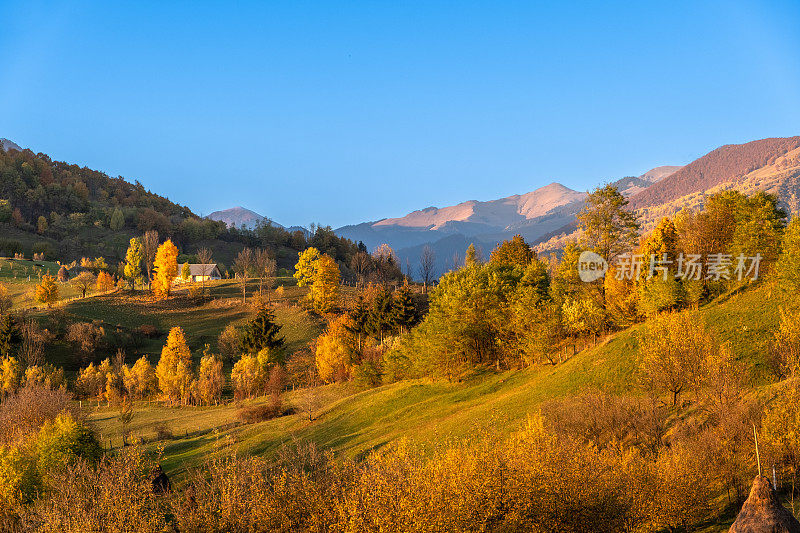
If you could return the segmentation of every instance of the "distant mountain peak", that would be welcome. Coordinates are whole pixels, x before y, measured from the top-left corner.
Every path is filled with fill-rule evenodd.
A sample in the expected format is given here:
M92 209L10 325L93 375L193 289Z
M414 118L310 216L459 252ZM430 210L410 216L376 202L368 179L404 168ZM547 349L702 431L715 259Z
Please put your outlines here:
M12 149L22 151L22 148L11 140L4 138L0 138L0 148L5 151Z
M383 219L373 224L374 227L400 227L412 229L422 229L439 230L457 223L476 224L494 228L502 228L544 215L553 210L570 203L581 201L586 193L575 191L559 183L553 182L534 191L520 195L514 195L496 200L484 201L470 200L455 205L440 208L430 207L412 212L402 217Z
M268 222L273 226L283 228L283 226L251 210L240 206L213 212L206 217L212 220L225 222L228 227L235 226L239 228L255 228L259 223Z

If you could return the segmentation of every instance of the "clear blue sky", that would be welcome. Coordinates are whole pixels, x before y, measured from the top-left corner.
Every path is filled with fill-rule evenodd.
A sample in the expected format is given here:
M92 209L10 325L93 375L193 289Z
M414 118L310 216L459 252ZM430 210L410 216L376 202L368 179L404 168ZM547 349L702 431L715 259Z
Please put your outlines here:
M720 145L766 137L800 135L800 2L437 2L178 2L79 2L48 3L0 0L0 135L54 157L141 181L145 186L201 213L243 204L286 225L319 222L335 226L403 214L415 209L526 192L556 180L578 190L664 164L683 164Z

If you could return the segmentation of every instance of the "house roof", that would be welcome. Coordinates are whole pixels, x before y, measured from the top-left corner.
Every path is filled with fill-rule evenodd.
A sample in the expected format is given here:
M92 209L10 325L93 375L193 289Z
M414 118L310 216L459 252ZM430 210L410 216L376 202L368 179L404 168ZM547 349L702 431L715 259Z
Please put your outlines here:
M216 272L219 276L219 272L217 268L217 264L213 264L189 264L190 275L195 276L209 276Z

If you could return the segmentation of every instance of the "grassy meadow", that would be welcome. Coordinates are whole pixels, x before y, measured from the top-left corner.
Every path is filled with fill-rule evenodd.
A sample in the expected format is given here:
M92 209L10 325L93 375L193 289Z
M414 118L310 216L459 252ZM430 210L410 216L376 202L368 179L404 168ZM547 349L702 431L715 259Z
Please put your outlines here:
M311 441L345 458L358 458L397 439L406 438L422 446L436 446L454 439L478 438L493 433L509 434L517 429L546 401L590 389L598 389L617 394L644 394L637 384L637 333L641 325L607 337L556 366L541 366L504 372L479 371L452 383L425 379L405 381L361 391L352 383L326 385L313 391L297 390L287 392L285 402L290 406L300 406L313 393L317 407L310 422L301 412L253 424L241 424L236 417L238 406L232 403L215 407L168 408L151 402L137 403L129 429L134 437L141 437L150 449L161 451L164 470L180 479L186 466L199 466L211 452L232 447L242 453L270 455L287 442ZM729 343L738 357L750 370L750 380L756 393L770 394L764 378L767 362L764 356L783 296L767 285L714 301L702 308L702 315L721 341ZM102 436L104 445L121 446L123 429L117 408L91 402L89 418ZM279 320L285 320L287 340L296 345L313 339L313 332L291 324L301 311L280 306ZM193 344L211 334L210 323L202 327L186 325ZM168 429L173 436L159 441L156 429L161 426ZM233 320L240 315L232 312L221 317ZM267 402L266 397L250 403Z

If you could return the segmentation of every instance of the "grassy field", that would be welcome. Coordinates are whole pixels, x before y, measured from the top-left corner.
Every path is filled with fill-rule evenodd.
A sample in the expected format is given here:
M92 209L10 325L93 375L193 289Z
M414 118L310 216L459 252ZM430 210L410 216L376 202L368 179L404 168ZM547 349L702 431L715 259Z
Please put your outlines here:
M236 413L241 406L230 402L220 406L171 408L155 402L138 402L128 431L150 449L162 454L162 466L179 484L188 467L198 466L211 455L223 450L269 456L285 444L307 440L335 452L339 457L357 459L399 438L407 438L424 449L457 440L513 432L546 401L593 388L619 394L641 394L637 372L639 326L609 336L561 363L505 372L480 371L457 382L411 380L362 391L350 383L286 392L284 402L296 411L312 397L315 404L312 422L301 412L254 424L241 424ZM133 330L144 324L156 326L162 335L145 341L127 357L129 363L144 354L155 364L170 326L182 326L194 355L199 359L205 342L215 347L217 337L227 324L245 322L255 308L241 302L240 287L230 280L210 283L208 299L188 297L188 288L179 289L171 299L157 303L143 293L104 295L72 300L58 307L60 321L101 321L105 326ZM721 342L728 343L739 361L749 369L751 385L756 394L769 394L771 378L768 353L781 306L791 302L791 298L766 285L723 296L701 308L702 316ZM304 347L321 333L324 322L298 305L307 290L296 287L292 278L283 278L283 296L276 301L276 315L283 328L289 354ZM84 401L90 419L106 447L121 447L123 428L116 407ZM256 290L255 281L247 287L251 302ZM68 346L60 357L68 364ZM265 397L249 403L267 402Z
M53 276L57 275L60 265L54 262L21 260L10 258L0 258L0 282L9 290L14 308L26 308L39 305L34 300L34 291L39 282L42 275L48 274ZM58 282L59 296L63 299L70 299L80 295L68 282L64 283Z
M163 447L163 461L168 473L177 474L186 466L198 464L222 443L234 445L239 452L269 455L285 443L297 440L312 441L345 457L356 458L403 436L423 445L434 445L452 438L462 439L494 432L507 433L514 430L545 401L592 388L618 393L639 394L637 371L637 327L617 334L555 366L539 366L525 370L500 373L486 371L454 383L425 380L406 381L360 392L351 384L329 385L315 390L319 408L312 423L298 414L250 425L236 423L236 405L207 408L175 409L144 404L138 406L131 427L133 434L149 440L154 438L156 425L165 424L173 430L173 439L151 442L152 447ZM709 304L701 312L721 341L734 344L736 354L751 371L754 386L762 385L767 372L763 349L769 342L782 298L765 287ZM90 416L105 440L117 446L121 443L121 426L114 408L94 408ZM287 404L297 404L306 392L287 392Z

